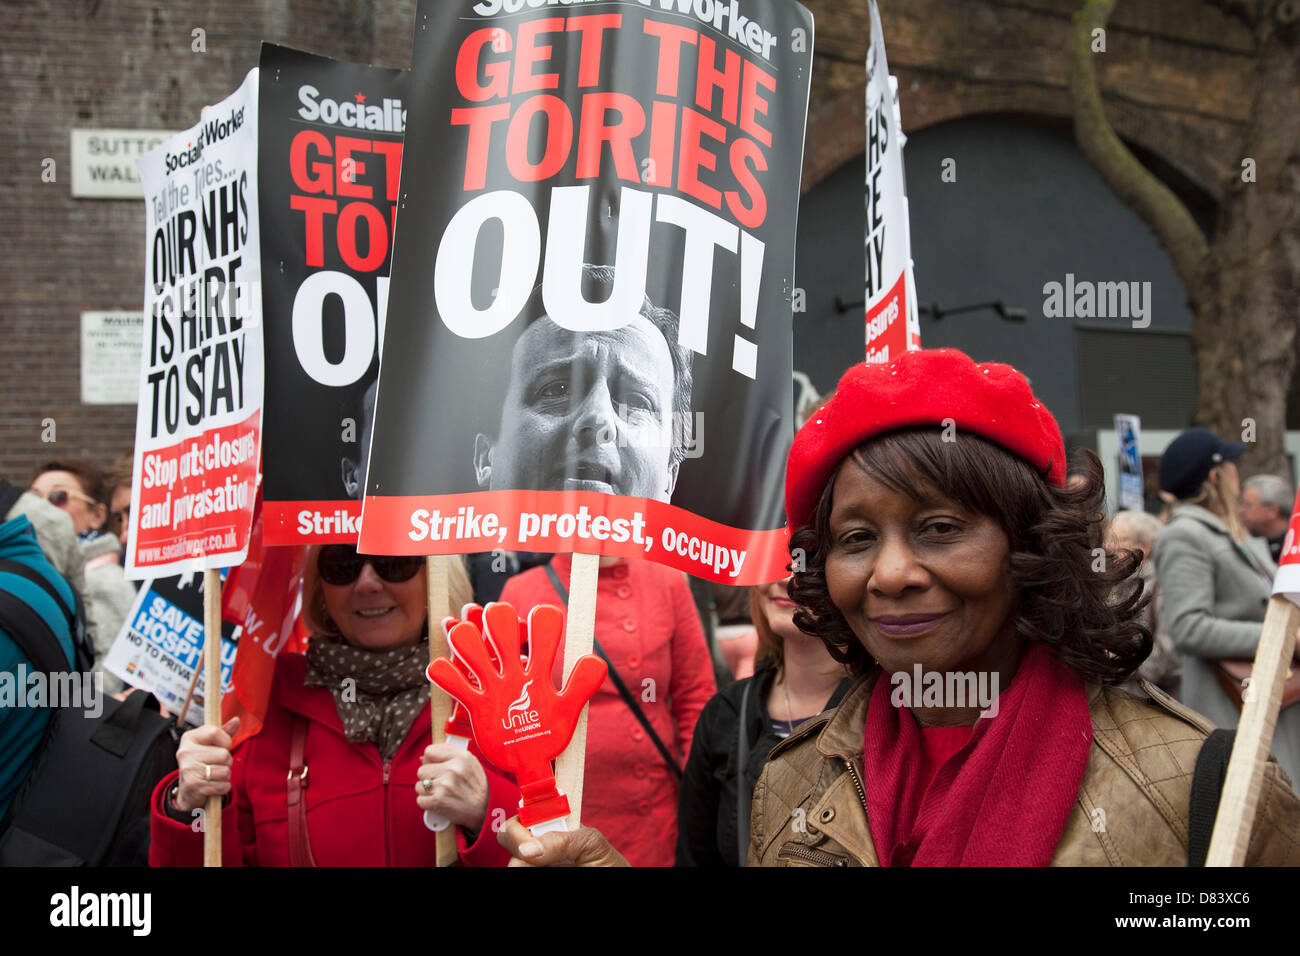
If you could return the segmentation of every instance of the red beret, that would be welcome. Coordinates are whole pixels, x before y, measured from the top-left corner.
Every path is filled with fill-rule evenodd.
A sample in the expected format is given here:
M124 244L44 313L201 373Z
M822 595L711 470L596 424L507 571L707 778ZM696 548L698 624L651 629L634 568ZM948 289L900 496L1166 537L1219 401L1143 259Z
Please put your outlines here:
M908 350L888 364L857 364L843 375L831 400L798 431L788 456L786 506L789 529L796 530L809 522L826 484L841 461L856 447L872 437L900 429L919 426L941 426L950 418L958 430L977 434L1025 460L1050 483L1063 487L1067 471L1063 436L1053 415L1037 400L1024 376L1006 363L977 363L957 349Z

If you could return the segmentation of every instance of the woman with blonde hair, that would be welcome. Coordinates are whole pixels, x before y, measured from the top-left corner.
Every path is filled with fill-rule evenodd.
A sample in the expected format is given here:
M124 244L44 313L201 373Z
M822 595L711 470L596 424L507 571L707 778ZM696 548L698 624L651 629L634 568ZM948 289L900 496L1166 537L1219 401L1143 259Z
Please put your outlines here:
M201 827L191 826L211 794L228 798L223 815L223 858L226 865L363 865L432 866L436 859L435 835L423 822L428 809L456 823L461 862L471 865L503 865L508 859L489 824L517 812L519 793L514 783L482 760L477 751L431 744L430 686L424 672L429 660L425 558L416 556L367 556L349 545L333 544L309 549L303 583L303 615L312 633L306 654L278 654L269 707L261 732L231 748L240 721L236 716L222 726L205 725L184 734L177 755L179 769L162 780L153 794L150 865L197 865L202 859ZM460 558L447 558L451 607L441 608L432 623L471 600L469 582Z
M1248 536L1238 514L1239 482L1235 461L1245 452L1245 445L1223 441L1204 428L1191 428L1178 435L1162 455L1159 474L1160 489L1176 498L1168 525L1159 533L1153 555L1159 588L1157 614L1181 658L1181 700L1222 728L1236 727L1240 712L1216 675L1216 661L1224 659L1254 659L1276 571L1266 541ZM1294 783L1300 773L1300 707L1292 706L1280 712L1271 749Z

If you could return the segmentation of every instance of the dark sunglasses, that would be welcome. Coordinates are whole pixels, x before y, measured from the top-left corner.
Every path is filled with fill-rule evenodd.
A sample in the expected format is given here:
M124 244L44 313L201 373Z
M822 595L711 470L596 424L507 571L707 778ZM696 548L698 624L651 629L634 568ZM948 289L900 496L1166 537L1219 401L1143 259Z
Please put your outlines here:
M424 564L425 558L417 556L375 556L359 555L352 545L328 545L321 550L318 562L318 570L322 581L333 586L348 586L358 579L365 564L369 563L380 578L389 583L400 583L412 579Z
M93 506L98 503L92 498L83 494L69 491L65 489L60 488L50 491L47 497L48 502L53 505L60 508L66 507L73 496L82 500ZM33 492L39 495L41 492Z

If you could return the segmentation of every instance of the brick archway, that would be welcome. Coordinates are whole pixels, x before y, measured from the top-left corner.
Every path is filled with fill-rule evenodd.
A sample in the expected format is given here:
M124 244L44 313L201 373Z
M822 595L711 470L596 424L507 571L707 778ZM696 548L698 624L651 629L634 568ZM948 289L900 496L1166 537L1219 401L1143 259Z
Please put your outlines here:
M1222 192L1224 176L1235 173L1235 165L1222 161L1231 152L1230 129L1216 123L1192 127L1124 100L1107 97L1107 115L1120 137L1127 143L1157 155L1208 196L1217 198ZM986 114L1019 115L1069 123L1072 116L1067 99L1059 91L1000 85L974 86L959 92L934 90L935 83L914 78L909 84L906 71L900 71L904 131L910 133L947 121ZM809 112L801 186L805 193L837 168L865 152L865 82L819 103Z

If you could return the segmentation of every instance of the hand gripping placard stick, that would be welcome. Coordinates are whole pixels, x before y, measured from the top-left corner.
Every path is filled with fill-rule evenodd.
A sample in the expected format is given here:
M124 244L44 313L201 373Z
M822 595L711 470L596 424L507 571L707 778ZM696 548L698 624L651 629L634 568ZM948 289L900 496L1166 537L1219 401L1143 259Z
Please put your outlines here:
M1206 862L1206 866L1240 866L1244 863L1262 786L1265 767L1278 716L1288 667L1295 651L1297 630L1300 626L1300 609L1290 600L1275 593L1270 601L1252 670L1250 687L1242 708Z
M430 662L449 656L449 648L445 634L438 623L449 607L449 595L448 572L445 557L431 556L426 559L428 596L427 616L428 620ZM437 686L432 686L430 699L433 744L442 744L445 740L445 728L452 706L451 698ZM439 867L452 865L458 856L454 828L448 825L449 821L443 821L436 833L436 863ZM426 823L430 819L426 813Z
M566 684L579 658L592 655L593 645L595 608L600 556L574 553L572 557L563 673ZM559 789L568 795L570 806L568 829L575 830L580 826L585 764L585 744L588 710L585 704L581 711L571 740L556 762L556 778Z
M220 660L222 631L221 608L221 595L222 583L219 569L206 569L204 584L204 723L213 726L221 727L221 664ZM207 798L203 821L204 837L204 867L222 867L222 796L211 795Z
M443 729L443 743L458 750L468 750L470 741L473 737L472 724L464 707L452 697L452 709ZM442 642L453 662L461 672L477 686L476 679L455 656L449 642L449 632L462 618L471 621L481 632L483 628L483 607L471 603L462 608L461 619L449 614L441 621ZM427 828L436 833L440 833L450 827L450 820L430 809L424 811L424 822ZM435 684L434 694L441 690Z

